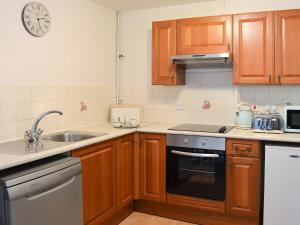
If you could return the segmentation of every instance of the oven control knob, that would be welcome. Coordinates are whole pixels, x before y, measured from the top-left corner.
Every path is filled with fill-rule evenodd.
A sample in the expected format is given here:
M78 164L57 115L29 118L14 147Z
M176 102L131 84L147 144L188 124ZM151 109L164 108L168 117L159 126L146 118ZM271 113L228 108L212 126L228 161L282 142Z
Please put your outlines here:
M205 146L207 143L207 139L203 139L201 142L202 146Z
M188 138L186 136L183 141L185 145L186 144L188 143Z

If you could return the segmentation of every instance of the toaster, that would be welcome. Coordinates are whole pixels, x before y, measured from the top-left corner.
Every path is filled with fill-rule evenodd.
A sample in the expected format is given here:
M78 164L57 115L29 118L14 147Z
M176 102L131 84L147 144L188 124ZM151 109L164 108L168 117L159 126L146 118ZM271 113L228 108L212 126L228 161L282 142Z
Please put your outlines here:
M253 115L251 127L252 132L267 133L283 133L283 119L281 115L277 114L258 114L254 116Z

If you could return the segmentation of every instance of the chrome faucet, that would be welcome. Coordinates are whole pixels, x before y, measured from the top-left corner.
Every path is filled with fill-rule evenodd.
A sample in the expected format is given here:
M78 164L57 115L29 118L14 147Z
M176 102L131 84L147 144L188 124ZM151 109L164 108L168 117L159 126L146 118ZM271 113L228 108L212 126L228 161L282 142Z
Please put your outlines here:
M38 116L35 120L33 124L31 129L27 130L25 134L25 139L26 139L30 142L36 142L38 141L40 136L43 132L43 130L37 127L42 119L46 116L50 114L56 113L55 114L63 115L63 112L54 110L52 111L48 111Z

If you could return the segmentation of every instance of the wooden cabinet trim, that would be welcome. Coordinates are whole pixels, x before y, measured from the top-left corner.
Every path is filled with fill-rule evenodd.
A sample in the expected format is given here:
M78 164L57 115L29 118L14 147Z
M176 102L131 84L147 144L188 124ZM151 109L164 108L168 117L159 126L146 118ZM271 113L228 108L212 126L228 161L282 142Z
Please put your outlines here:
M198 198L186 196L171 194L167 194L167 203L169 204L182 206L190 208L194 208L204 210L218 212L225 212L225 202Z
M234 139L227 139L226 144L226 154L232 156L237 156L250 157L259 158L260 156L261 146L261 142L256 140L252 140Z

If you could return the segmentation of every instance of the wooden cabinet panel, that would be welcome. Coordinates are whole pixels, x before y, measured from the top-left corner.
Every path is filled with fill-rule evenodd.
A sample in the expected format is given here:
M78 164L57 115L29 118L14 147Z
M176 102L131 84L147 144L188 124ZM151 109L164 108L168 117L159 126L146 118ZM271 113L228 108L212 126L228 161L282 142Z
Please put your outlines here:
M98 224L106 218L116 212L117 207L117 203L115 181L115 160L116 145L114 141L113 141L102 144L99 144L87 147L73 152L72 155L81 158L83 173L83 192L84 224Z
M226 146L226 154L228 155L235 156L250 157L254 157L259 158L260 156L260 141L252 140L231 139L227 139Z
M184 70L172 62L170 58L171 56L176 55L176 23L175 19L170 21L154 22L152 26L152 83L155 85L180 85L185 84L185 75Z
M133 135L129 135L121 138L118 141L118 152L117 156L118 160L117 162L118 172L118 207L121 208L127 205L131 202L133 201L134 189L134 151L134 139Z
M177 54L194 54L217 53L230 52L231 45L232 41L232 15L226 16L205 17L186 19L177 20Z
M234 84L269 84L274 82L274 43L273 12L264 12L260 13L233 15L233 46L234 68Z
M177 54L185 55L207 53L217 53L230 52L231 45L232 41L232 34L231 30L232 16L212 16L210 17L203 17L177 20Z
M141 134L140 137L140 189L140 194L142 199L154 201L165 202L166 200L166 161L166 150L165 135L155 134Z
M259 216L260 202L260 166L259 159L250 158L232 157L227 157L227 190L226 209L227 213L238 215L257 217Z
M275 66L276 76L276 82L283 84L300 84L300 47L300 10L288 10L284 11L279 11L275 12L276 29L275 44L275 56L276 62Z

